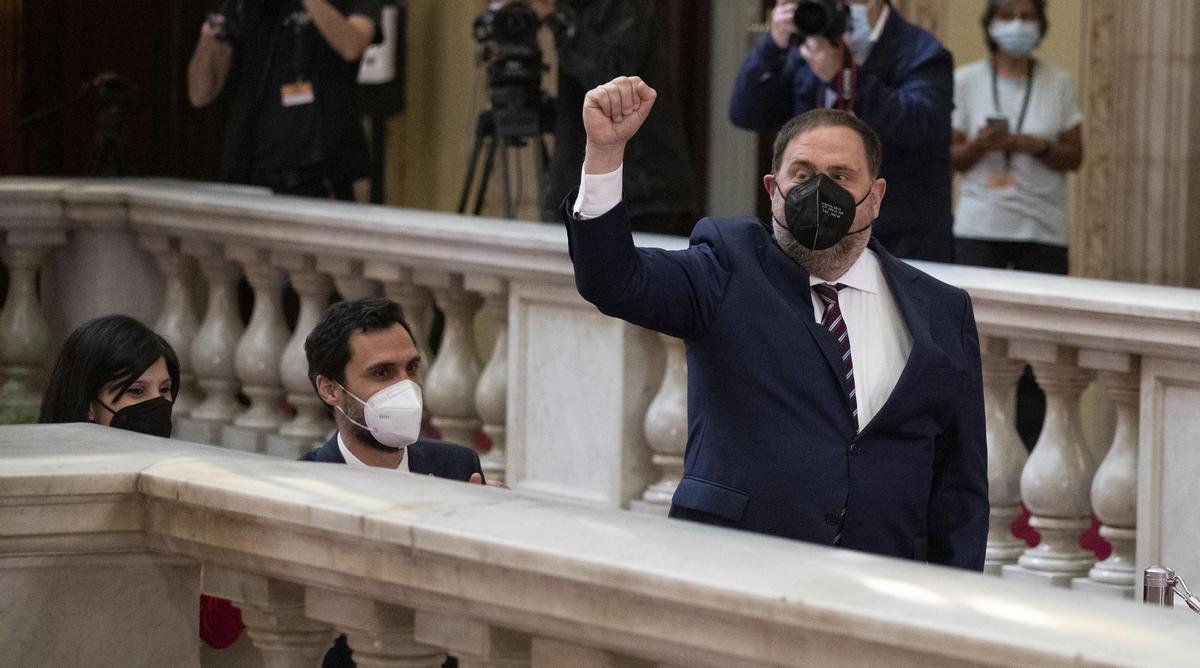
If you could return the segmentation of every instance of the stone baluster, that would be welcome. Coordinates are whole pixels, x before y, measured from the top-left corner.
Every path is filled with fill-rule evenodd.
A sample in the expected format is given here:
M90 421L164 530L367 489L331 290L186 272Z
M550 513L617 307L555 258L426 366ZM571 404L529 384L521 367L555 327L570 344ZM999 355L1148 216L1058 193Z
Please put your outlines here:
M645 490L641 499L631 501L629 509L665 515L669 509L673 495L683 474L684 456L687 440L687 373L684 344L680 339L661 334L666 360L660 385L647 411L644 426L644 434L651 451L651 462L660 472L661 478Z
M284 396L280 372L282 355L289 338L288 332L281 308L281 299L285 276L282 270L272 264L266 251L250 247L231 247L226 250L228 256L242 265L254 293L254 304L249 325L237 347L235 365L243 393L250 399L250 407L235 418L233 424L224 428L221 441L229 448L253 452L265 452L267 434L276 431L286 419L281 406Z
M527 635L474 620L419 609L416 613L414 636L417 641L444 649L457 658L459 668L524 668L530 665L530 639Z
M238 384L235 366L235 351L244 331L237 307L236 285L241 273L237 265L226 258L219 244L187 240L182 243L182 251L195 259L207 283L208 293L205 314L191 346L190 358L192 368L205 395L204 400L187 414L176 418L176 438L208 444L220 444L222 430L242 410L236 398Z
M320 319L332 291L331 281L328 276L317 271L315 257L301 254L276 252L272 254L273 263L288 272L293 287L299 297L299 312L294 332L283 353L280 372L288 403L296 408L296 416L280 428L278 433L268 435L266 442L266 453L293 460L323 442L332 432L333 426L324 404L316 394L308 377L308 368L304 345L305 340Z
M200 401L192 368L191 356L192 344L198 333L199 323L194 306L192 286L197 273L194 259L182 253L180 240L158 235L145 235L140 237L140 246L153 255L164 279L164 295L161 313L153 328L172 346L178 359L180 368L180 386L174 401L173 414L177 419L188 414Z
M66 243L65 233L8 232L0 251L9 272L8 292L0 316L0 369L5 383L0 392L0 422L36 422L39 411L43 378L48 376L51 357L49 328L39 300L38 275L52 248Z
M322 657L335 640L337 634L330 625L308 618L305 609L305 590L303 586L270 578L204 565L204 593L228 599L239 607L251 642L260 651L265 668L309 668L320 665Z
M1026 549L1015 565L1003 566L1003 576L1068 588L1072 579L1087 573L1094 561L1093 555L1080 547L1078 541L1080 534L1090 526L1090 487L1096 464L1083 438L1079 412L1079 400L1091 377L1091 373L1079 367L1077 350L1052 344L1014 341L1009 344L1009 356L1028 361L1033 367L1039 384L1046 394L1046 411L1043 429L1021 475L1022 498L1031 513L1030 525L1040 533L1041 541L1037 546Z
M478 294L464 290L463 275L450 275L445 282L434 290L435 299L445 316L444 335L437 360L427 375L424 390L424 402L432 416L432 423L446 440L470 447L474 444L474 432L481 425L475 406L475 392L481 372L481 366L476 352L473 330L474 316L482 301Z
M338 293L343 301L352 301L368 297L380 296L381 292L380 284L375 280L365 277L362 262L338 257L318 257L316 268L318 272L331 276L333 280Z
M1020 478L1029 456L1015 427L1016 388L1023 371L1024 363L1008 358L1008 343L1002 339L986 337L981 342L983 382L988 453L988 474L990 515L984 571L990 574L999 575L1004 565L1015 564L1026 547L1025 542L1015 537L1011 529L1012 522L1021 514L1021 499Z
M508 282L496 279L483 279L475 281L468 280L468 288L484 295L483 313L496 325L495 340L487 363L483 370L475 390L474 403L482 424L482 431L491 439L491 449L482 456L481 463L487 479L503 482L506 476L507 461L506 436L508 373Z
M1072 588L1105 593L1133 599L1138 579L1135 562L1140 392L1139 360L1133 355L1083 350L1080 354L1081 365L1098 371L1100 380L1117 411L1116 425L1111 446L1096 473L1091 486L1092 508L1102 523L1099 534L1111 543L1112 549L1110 556L1092 567L1087 578L1076 578L1072 583Z
M403 311L405 319L412 331L416 346L422 357L422 368L428 371L434 365L434 358L430 346L429 335L432 324L433 306L433 298L431 290L427 287L419 284L412 269L401 267L390 264L368 265L363 273L370 278L378 280L383 284L385 296L399 304Z
M309 586L305 609L308 616L328 623L345 633L356 664L364 668L438 668L446 661L446 655L440 648L419 642L414 638L415 616L411 609L375 601L357 596Z

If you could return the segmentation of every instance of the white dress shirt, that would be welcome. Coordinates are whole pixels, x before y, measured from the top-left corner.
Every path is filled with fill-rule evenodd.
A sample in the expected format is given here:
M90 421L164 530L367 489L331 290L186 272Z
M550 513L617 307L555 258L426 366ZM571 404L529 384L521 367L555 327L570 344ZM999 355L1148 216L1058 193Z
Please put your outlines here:
M912 349L912 338L889 289L877 256L869 247L842 277L828 283L846 285L838 292L840 310L848 332L855 379L859 430L865 427L878 412L893 391ZM814 290L810 290L816 322L821 323L824 313L824 304ZM827 283L822 279L810 275L810 285Z
M879 260L872 250L866 249L852 267L841 277L828 283L847 285L839 293L839 303L849 336L856 383L859 430L866 426L890 396L908 359L912 346L911 336L887 285ZM572 210L580 220L596 218L608 212L622 200L622 168L600 175L582 174L579 192ZM816 323L823 320L824 305L814 291L810 290ZM810 276L810 286L827 281Z
M346 463L351 466L374 468L384 468L382 467L371 467L353 455L347 447L339 430L337 437L337 443L340 451ZM394 471L405 473L410 472L409 461L407 457L407 448L404 447L401 460Z

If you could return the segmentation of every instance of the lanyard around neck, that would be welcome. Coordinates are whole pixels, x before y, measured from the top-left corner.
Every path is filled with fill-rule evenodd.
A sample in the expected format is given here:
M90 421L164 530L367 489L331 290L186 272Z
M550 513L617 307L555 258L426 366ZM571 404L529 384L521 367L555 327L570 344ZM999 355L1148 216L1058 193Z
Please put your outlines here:
M1030 59L1028 69L1024 94L1019 114L1014 129L1015 134L1020 134L1023 128L1030 101L1036 63L1035 59ZM999 99L997 66L993 57L991 72L991 85L994 109L996 114L1003 114ZM1005 167L1008 172L1011 168L1011 159L1012 155L1010 151L1005 151Z

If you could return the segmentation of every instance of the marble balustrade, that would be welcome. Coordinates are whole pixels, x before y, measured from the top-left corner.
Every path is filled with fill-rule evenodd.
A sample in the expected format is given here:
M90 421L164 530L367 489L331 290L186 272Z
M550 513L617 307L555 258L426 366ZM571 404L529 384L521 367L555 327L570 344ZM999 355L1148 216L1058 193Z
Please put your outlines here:
M4 382L0 410L29 415L55 334L47 332L33 277L47 256L67 252L83 231L127 234L162 281L149 317L184 357L185 391L175 434L182 439L293 458L324 438L330 423L303 376L302 339L330 296L386 295L403 305L427 362L425 397L431 423L449 439L471 444L480 430L494 441L483 460L486 472L528 496L552 496L663 515L681 474L686 427L686 374L682 343L601 315L577 296L561 227L264 195L254 189L174 182L0 179L0 246L12 277L0 324L0 369ZM920 263L919 267L971 294L980 336L987 415L992 519L986 570L1010 578L1130 597L1138 585L1137 573L1150 563L1168 563L1181 573L1200 573L1200 528L1186 499L1200 470L1200 450L1190 446L1200 420L1192 406L1200 405L1200 291ZM1028 457L1013 428L1015 384L1024 365L1031 364L1047 396L1046 423L1036 448ZM1085 438L1079 397L1091 385L1101 388L1116 421L1110 441ZM101 302L114 285L92 285L61 266L41 276L42 293L61 294L58 282L97 292L86 303ZM1114 553L1098 565L1076 542L1095 514ZM1043 541L1033 549L1013 537L1008 527L1025 504ZM244 276L255 293L254 313L245 327L237 315L236 284ZM300 296L299 319L291 330L284 323L279 299L286 284ZM683 248L684 239L646 235L638 243ZM435 306L444 317L440 341L430 341ZM497 332L489 344L478 335L489 328Z
M0 590L10 605L0 606L0 642L11 665L199 665L196 635L199 591L231 599L241 608L249 640L267 666L314 666L337 633L345 633L359 666L439 666L451 654L464 666L687 666L884 665L895 666L1120 665L1175 666L1194 661L1195 621L1168 611L949 569L556 500L421 476L396 485L394 472L315 465L85 425L19 425L0 428Z

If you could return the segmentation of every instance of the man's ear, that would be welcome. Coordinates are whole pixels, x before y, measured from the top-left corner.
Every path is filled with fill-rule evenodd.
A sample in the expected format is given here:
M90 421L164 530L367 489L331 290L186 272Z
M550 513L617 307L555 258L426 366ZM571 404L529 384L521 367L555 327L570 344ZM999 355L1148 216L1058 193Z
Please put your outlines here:
M775 176L772 174L765 174L763 177L763 184L766 191L769 197L773 194L775 187Z
M886 191L886 181L881 178L877 178L872 185L872 189L874 193L874 218L878 218L881 209L881 205Z
M318 374L316 377L315 382L317 392L322 401L328 406L333 407L337 405L339 400L339 395L338 393L340 389L337 383L330 379L322 375Z

